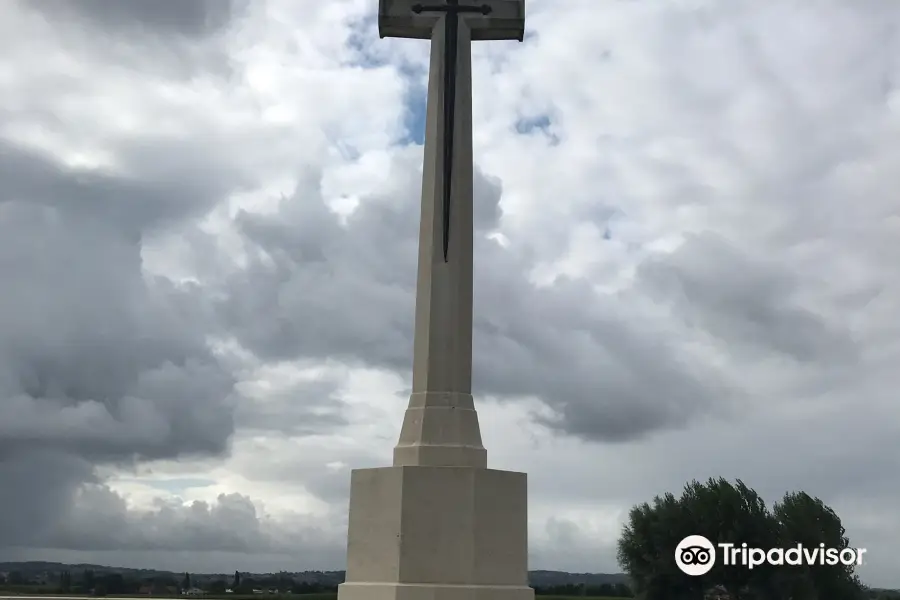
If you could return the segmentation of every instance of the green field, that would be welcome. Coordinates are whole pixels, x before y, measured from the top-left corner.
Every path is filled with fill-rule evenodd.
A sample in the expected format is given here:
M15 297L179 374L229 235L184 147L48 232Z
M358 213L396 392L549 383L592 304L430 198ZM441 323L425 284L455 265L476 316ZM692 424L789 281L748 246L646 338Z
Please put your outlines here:
M626 600L621 598L589 596L560 596L538 595L534 600ZM294 595L290 597L294 600L336 600L336 594L330 593L324 593L320 594L312 594Z
M253 595L232 595L224 596L206 595L198 598L202 600L245 600L289 600L336 600L337 593L316 593L312 594L274 595ZM563 596L537 595L534 600L624 600L621 598L590 596ZM0 590L0 596L20 596L34 598L46 598L50 599L62 594L21 594ZM117 598L139 598L151 600L170 600L162 597L154 597L131 595L116 595ZM103 597L80 596L86 600L102 600ZM185 600L185 596L171 599L172 600Z
M539 595L534 598L537 600L603 600L628 600L621 598L606 597L590 596L551 596Z
M626 600L621 598L589 596L560 596L538 595L534 600ZM336 594L329 594L313 594L295 595L293 596L294 600L304 600L308 599L313 600L336 600Z
M537 595L534 600L626 600L621 598L590 596L563 596ZM333 593L322 593L320 594L298 594L290 596L293 600L336 600L337 595ZM260 598L258 596L254 597L246 597L249 599L254 598L254 600Z
M205 595L201 597L195 597L199 600L336 600L338 594L332 593L297 594L287 595L229 595L225 596L213 595ZM534 600L624 600L620 598L590 596L573 596L537 595ZM0 590L0 596L24 596L34 598L46 598L50 599L62 594L36 594L32 591L31 595L8 590ZM169 600L162 597L154 597L131 595L118 595L114 597L125 598L140 598L150 600ZM94 597L82 596L86 600L102 600L102 597ZM184 600L189 597L182 596L171 600Z
M628 600L626 599L609 597L587 596L573 596L537 595L534 600ZM281 598L296 600L336 600L337 596L335 593L321 593L319 594L297 594L289 596L284 596ZM249 596L247 597L239 597L233 600L258 600L260 596Z
M534 600L628 600L621 598L590 596L563 596L537 595ZM310 598L317 600L336 600L336 594L312 594L310 595L294 596L295 600Z

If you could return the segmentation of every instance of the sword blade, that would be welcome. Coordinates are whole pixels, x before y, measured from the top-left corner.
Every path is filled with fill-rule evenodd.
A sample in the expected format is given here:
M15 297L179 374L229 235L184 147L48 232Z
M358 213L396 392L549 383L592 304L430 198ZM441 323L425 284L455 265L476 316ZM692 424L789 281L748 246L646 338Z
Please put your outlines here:
M458 42L458 15L447 13L445 17L445 64L444 79L445 89L443 107L444 128L443 185L443 231L443 249L444 261L448 262L451 206L452 177L455 123L456 77Z
M442 245L444 262L448 261L451 207L452 179L455 125L455 112L459 19L461 13L480 13L486 16L492 12L491 6L485 3L477 6L466 5L460 6L457 0L447 0L445 5L425 5L418 3L411 7L413 13L418 14L425 12L443 12L445 20L444 35L444 86L443 109L444 139L442 167Z

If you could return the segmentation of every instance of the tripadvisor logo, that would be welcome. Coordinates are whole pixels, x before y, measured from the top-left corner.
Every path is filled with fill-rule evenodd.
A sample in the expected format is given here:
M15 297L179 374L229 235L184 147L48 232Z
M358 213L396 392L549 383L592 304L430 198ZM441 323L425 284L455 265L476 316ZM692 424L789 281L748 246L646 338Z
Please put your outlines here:
M804 547L800 544L789 548L771 548L767 550L750 547L746 544L720 543L715 547L707 538L697 535L692 535L683 539L675 548L675 562L680 570L689 576L699 576L708 573L716 563L718 553L723 566L736 566L751 569L765 564L777 566L787 565L794 566L804 565L837 566L861 565L866 548L826 548L824 544L811 548Z

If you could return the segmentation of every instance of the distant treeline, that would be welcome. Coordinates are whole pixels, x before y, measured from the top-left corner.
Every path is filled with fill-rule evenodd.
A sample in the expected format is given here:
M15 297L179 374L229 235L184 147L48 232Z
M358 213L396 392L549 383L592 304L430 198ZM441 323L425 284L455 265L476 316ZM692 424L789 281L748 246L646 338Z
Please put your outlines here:
M294 579L287 574L264 576L243 576L237 571L232 578L212 576L193 576L185 572L181 578L174 575L156 575L148 577L137 577L115 572L96 573L92 570L86 570L74 576L69 570L56 573L45 573L38 576L28 576L18 571L12 571L4 576L0 575L0 590L24 593L54 593L102 596L111 595L146 595L151 596L188 594L201 592L212 595L234 594L239 595L268 594L310 594L336 591L338 582L330 581L302 581Z
M584 585L570 584L553 586L535 587L535 594L540 595L574 597L582 596L590 598L633 598L634 595L626 584L619 583L606 583L597 585Z
M46 572L35 575L12 570L5 577L0 573L0 591L24 593L53 593L101 596L112 595L132 595L167 596L201 592L213 596L233 595L314 594L334 592L341 581L333 578L334 574L321 574L320 581L300 580L288 573L272 575L252 575L235 572L233 576L184 574L180 576L172 574L157 574L150 576L141 576L112 572L98 572L88 569L77 573L66 570L59 572ZM536 595L630 598L634 596L624 583L579 584L569 584L535 586Z

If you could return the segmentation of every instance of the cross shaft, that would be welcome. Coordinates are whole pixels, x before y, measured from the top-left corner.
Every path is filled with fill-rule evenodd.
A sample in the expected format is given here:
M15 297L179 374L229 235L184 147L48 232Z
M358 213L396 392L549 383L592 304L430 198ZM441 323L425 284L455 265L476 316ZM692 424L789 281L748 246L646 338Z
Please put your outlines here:
M450 217L453 163L456 89L459 15L466 13L479 13L486 16L492 12L492 8L489 4L473 5L460 5L457 0L448 0L442 5L430 5L416 4L411 7L414 14L433 12L446 12L444 38L444 74L445 92L443 105L444 133L443 163L442 234L442 246L444 261L448 260L450 229Z
M412 465L485 467L486 460L472 394L473 253L474 247L474 163L473 159L471 42L481 40L521 40L524 36L524 0L379 0L379 34L383 37L431 40L425 129L414 330L412 390L394 456L394 466Z

